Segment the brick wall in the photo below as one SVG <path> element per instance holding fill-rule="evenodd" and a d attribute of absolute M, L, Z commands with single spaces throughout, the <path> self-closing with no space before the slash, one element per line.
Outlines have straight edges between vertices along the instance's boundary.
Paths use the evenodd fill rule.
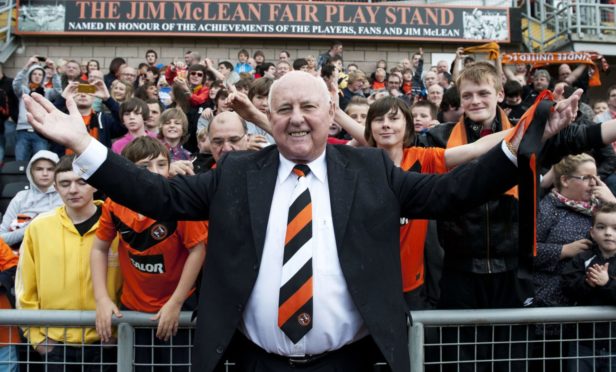
<path fill-rule="evenodd" d="M 55 60 L 62 58 L 66 59 L 71 58 L 79 60 L 97 59 L 101 64 L 101 68 L 106 72 L 111 59 L 118 56 L 125 58 L 134 67 L 144 60 L 145 52 L 149 49 L 158 50 L 159 62 L 167 64 L 177 57 L 183 58 L 185 50 L 196 51 L 217 61 L 228 60 L 235 64 L 238 50 L 245 47 L 251 54 L 258 49 L 265 53 L 267 62 L 277 60 L 279 51 L 284 49 L 290 51 L 292 59 L 309 55 L 317 56 L 329 49 L 329 41 L 240 39 L 236 40 L 199 38 L 168 38 L 152 37 L 134 38 L 68 37 L 64 38 L 52 37 L 23 37 L 24 53 L 15 53 L 4 65 L 5 72 L 13 77 L 31 55 L 47 56 Z M 455 53 L 456 44 L 398 43 L 369 41 L 363 42 L 344 41 L 344 64 L 357 63 L 363 71 L 372 73 L 377 60 L 386 59 L 390 67 L 399 62 L 403 58 L 408 57 L 422 46 L 425 54 L 424 59 L 427 65 L 431 64 L 431 53 Z"/>

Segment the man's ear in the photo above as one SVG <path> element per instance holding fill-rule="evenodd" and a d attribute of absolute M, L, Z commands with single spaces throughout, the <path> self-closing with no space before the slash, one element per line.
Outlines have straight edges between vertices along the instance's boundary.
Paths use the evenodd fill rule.
<path fill-rule="evenodd" d="M 501 91 L 497 92 L 497 101 L 498 103 L 502 103 L 503 102 L 505 97 L 504 95 L 504 91 L 503 90 L 499 90 Z"/>

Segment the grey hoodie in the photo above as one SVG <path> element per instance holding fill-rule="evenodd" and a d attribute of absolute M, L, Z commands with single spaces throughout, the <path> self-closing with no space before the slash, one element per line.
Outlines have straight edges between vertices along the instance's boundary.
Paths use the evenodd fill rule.
<path fill-rule="evenodd" d="M 0 227 L 0 236 L 8 245 L 12 245 L 22 242 L 26 225 L 11 232 L 11 226 L 17 219 L 17 214 L 27 215 L 33 219 L 41 213 L 46 212 L 54 208 L 63 204 L 62 200 L 52 184 L 45 192 L 41 191 L 33 181 L 31 173 L 32 164 L 39 159 L 47 159 L 57 165 L 59 158 L 55 153 L 45 150 L 41 150 L 32 157 L 25 172 L 30 183 L 30 189 L 20 191 L 11 201 L 3 217 Z"/>
<path fill-rule="evenodd" d="M 38 64 L 34 64 L 30 68 L 21 70 L 16 76 L 13 82 L 13 89 L 15 94 L 19 99 L 19 115 L 16 130 L 33 130 L 32 126 L 28 122 L 26 116 L 25 104 L 22 98 L 23 94 L 29 95 L 31 91 L 29 85 L 30 81 L 30 77 L 33 71 L 37 69 L 41 70 L 43 73 L 42 85 L 45 81 L 45 69 Z M 53 88 L 45 88 L 45 97 L 51 101 L 53 101 L 56 97 L 62 93 L 62 89 L 60 76 L 56 74 L 51 77 Z"/>

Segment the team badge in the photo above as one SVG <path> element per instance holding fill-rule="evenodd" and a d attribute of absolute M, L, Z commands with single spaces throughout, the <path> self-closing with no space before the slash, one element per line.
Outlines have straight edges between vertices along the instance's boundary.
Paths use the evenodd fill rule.
<path fill-rule="evenodd" d="M 311 316 L 307 313 L 304 312 L 304 313 L 299 314 L 297 318 L 299 324 L 304 327 L 308 326 L 311 322 Z"/>
<path fill-rule="evenodd" d="M 160 224 L 156 224 L 151 228 L 151 232 L 150 233 L 152 238 L 159 241 L 164 239 L 166 238 L 168 234 L 168 230 L 164 225 Z"/>

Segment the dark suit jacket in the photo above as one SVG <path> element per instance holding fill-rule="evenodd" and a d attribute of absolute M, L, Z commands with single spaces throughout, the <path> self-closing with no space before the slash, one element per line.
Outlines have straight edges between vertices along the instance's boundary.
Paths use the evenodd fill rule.
<path fill-rule="evenodd" d="M 444 218 L 478 204 L 505 191 L 515 183 L 516 168 L 497 147 L 479 160 L 458 168 L 443 176 L 404 172 L 397 168 L 381 150 L 328 145 L 326 154 L 332 215 L 340 263 L 352 298 L 378 347 L 394 371 L 406 372 L 410 369 L 407 330 L 407 309 L 402 296 L 399 247 L 399 218 Z M 213 371 L 226 349 L 242 318 L 242 314 L 258 275 L 268 219 L 279 163 L 279 154 L 275 145 L 255 153 L 231 153 L 220 161 L 216 170 L 192 177 L 177 177 L 169 181 L 144 170 L 139 170 L 126 160 L 110 152 L 106 161 L 88 181 L 118 202 L 155 219 L 201 220 L 209 218 L 209 239 L 200 295 L 193 369 L 200 371 Z"/>

